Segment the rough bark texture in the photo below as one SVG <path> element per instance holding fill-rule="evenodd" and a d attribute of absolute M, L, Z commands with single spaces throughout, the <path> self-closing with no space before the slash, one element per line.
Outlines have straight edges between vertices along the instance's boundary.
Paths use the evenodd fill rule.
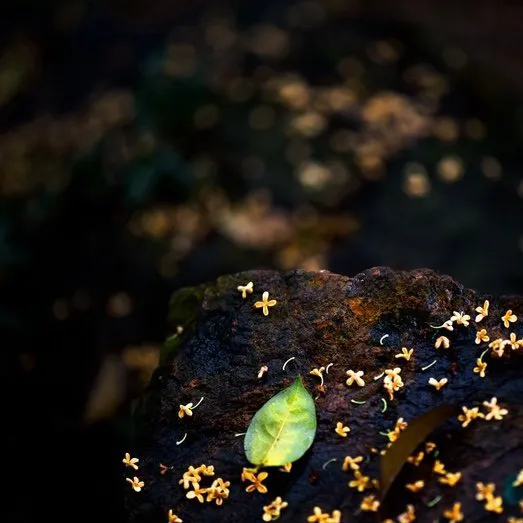
<path fill-rule="evenodd" d="M 129 489 L 128 504 L 132 522 L 165 522 L 170 508 L 185 522 L 261 522 L 262 508 L 279 495 L 290 504 L 281 515 L 281 522 L 305 521 L 317 505 L 325 511 L 342 510 L 342 521 L 376 521 L 377 515 L 358 511 L 362 498 L 377 491 L 360 493 L 347 485 L 352 475 L 340 469 L 345 455 L 369 457 L 362 467 L 364 474 L 379 479 L 381 455 L 370 452 L 370 447 L 385 448 L 389 440 L 381 434 L 393 428 L 398 417 L 410 421 L 442 404 L 473 407 L 495 396 L 510 412 L 502 421 L 475 421 L 465 430 L 455 418 L 440 425 L 429 438 L 438 444 L 439 458 L 451 472 L 461 471 L 463 475 L 456 487 L 441 485 L 431 470 L 434 457 L 428 455 L 419 467 L 407 464 L 387 497 L 391 499 L 380 519 L 396 516 L 410 502 L 416 507 L 417 521 L 435 521 L 456 501 L 461 501 L 466 522 L 503 520 L 520 512 L 517 503 L 523 493 L 512 487 L 515 475 L 523 466 L 523 407 L 517 404 L 523 399 L 522 350 L 506 349 L 504 357 L 483 356 L 489 366 L 483 379 L 473 372 L 476 360 L 489 344 L 475 344 L 475 308 L 489 298 L 490 314 L 481 324 L 493 339 L 515 332 L 520 340 L 523 336 L 520 320 L 506 330 L 500 319 L 508 308 L 523 317 L 523 298 L 480 296 L 451 279 L 428 270 L 398 273 L 387 268 L 375 268 L 351 278 L 327 272 L 287 272 L 254 271 L 223 277 L 213 284 L 180 291 L 173 298 L 169 317 L 174 333 L 177 325 L 184 325 L 184 334 L 174 338 L 137 414 L 137 441 L 133 453 L 141 459 L 138 475 L 146 484 L 139 494 Z M 294 465 L 290 474 L 269 468 L 268 494 L 247 494 L 239 476 L 246 465 L 242 438 L 234 435 L 245 432 L 255 412 L 274 394 L 288 385 L 301 374 L 309 391 L 317 398 L 318 430 L 312 449 Z M 220 506 L 186 499 L 179 480 L 188 466 L 214 465 L 217 475 L 232 483 L 230 497 Z M 498 495 L 504 496 L 504 515 L 485 511 L 483 504 L 475 500 L 475 482 L 496 482 Z M 404 385 L 383 413 L 383 381 L 372 379 L 387 369 L 401 366 Z M 453 332 L 431 329 L 451 317 L 453 311 L 464 311 L 472 316 L 470 327 L 457 326 Z M 278 302 L 267 317 L 253 305 L 265 290 Z M 318 392 L 319 378 L 308 375 L 311 369 L 333 363 L 325 380 L 325 393 Z M 347 387 L 346 370 L 365 371 L 365 387 Z M 205 398 L 191 418 L 178 419 L 179 404 L 197 403 L 201 396 Z M 427 484 L 421 492 L 412 495 L 403 485 L 423 478 Z M 451 349 L 434 349 L 434 338 L 443 334 L 451 339 Z M 429 377 L 448 378 L 448 384 L 439 392 L 427 384 Z M 243 300 L 236 286 L 254 281 L 254 293 Z M 352 428 L 348 438 L 339 437 L 334 430 L 338 420 Z M 415 348 L 410 361 L 393 357 L 404 347 Z M 270 369 L 261 380 L 256 375 L 263 364 Z M 173 468 L 160 475 L 159 463 Z M 431 508 L 426 504 L 438 496 L 443 498 Z M 437 360 L 426 372 L 420 369 Z M 285 360 L 295 358 L 282 370 Z M 357 405 L 350 400 L 366 401 Z M 188 433 L 184 443 L 176 445 Z"/>

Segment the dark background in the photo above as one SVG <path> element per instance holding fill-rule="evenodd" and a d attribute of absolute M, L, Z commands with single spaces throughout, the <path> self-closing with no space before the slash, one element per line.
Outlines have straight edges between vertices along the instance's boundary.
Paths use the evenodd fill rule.
<path fill-rule="evenodd" d="M 523 8 L 494 2 L 376 1 L 237 2 L 171 1 L 58 2 L 3 2 L 0 10 L 0 316 L 6 440 L 3 479 L 9 495 L 1 506 L 1 521 L 94 521 L 125 521 L 122 492 L 126 487 L 121 459 L 132 446 L 133 426 L 128 413 L 157 363 L 159 350 L 169 332 L 166 326 L 167 301 L 173 289 L 210 280 L 220 274 L 254 268 L 324 268 L 351 275 L 376 264 L 401 269 L 428 267 L 451 275 L 466 285 L 491 294 L 523 292 L 522 170 Z"/>

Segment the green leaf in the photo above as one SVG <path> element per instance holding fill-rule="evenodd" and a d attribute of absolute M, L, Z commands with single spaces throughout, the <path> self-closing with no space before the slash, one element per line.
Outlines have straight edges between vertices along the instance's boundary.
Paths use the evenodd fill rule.
<path fill-rule="evenodd" d="M 304 386 L 300 377 L 295 380 L 293 384 L 280 392 L 267 401 L 255 415 L 247 431 L 244 442 L 244 446 L 247 458 L 252 464 L 262 466 L 281 466 L 287 463 L 291 463 L 302 457 L 312 444 L 316 433 L 316 411 L 313 399 Z"/>

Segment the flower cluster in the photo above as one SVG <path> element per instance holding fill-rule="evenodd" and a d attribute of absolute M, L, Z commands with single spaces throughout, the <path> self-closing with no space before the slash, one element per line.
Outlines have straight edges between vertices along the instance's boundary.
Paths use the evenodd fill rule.
<path fill-rule="evenodd" d="M 478 418 L 488 420 L 486 421 L 495 420 L 502 420 L 504 416 L 508 414 L 508 410 L 500 406 L 496 397 L 494 397 L 489 401 L 484 401 L 482 405 L 486 408 L 487 412 L 483 413 L 479 411 L 479 407 L 469 408 L 463 406 L 462 409 L 463 413 L 458 416 L 458 420 L 462 423 L 462 427 L 466 427 L 474 420 Z"/>
<path fill-rule="evenodd" d="M 198 467 L 190 466 L 183 475 L 179 482 L 185 490 L 189 490 L 185 496 L 189 499 L 196 499 L 201 503 L 214 501 L 218 505 L 222 505 L 223 501 L 229 497 L 229 490 L 230 482 L 225 481 L 221 478 L 216 478 L 212 483 L 210 487 L 204 488 L 200 487 L 200 483 L 204 477 L 215 476 L 214 466 L 207 466 L 203 464 Z"/>
<path fill-rule="evenodd" d="M 476 500 L 485 502 L 485 510 L 496 513 L 501 514 L 503 511 L 503 500 L 501 496 L 495 496 L 495 484 L 491 483 L 485 484 L 479 481 L 476 485 L 477 494 L 476 492 Z"/>
<path fill-rule="evenodd" d="M 135 476 L 132 478 L 126 478 L 126 480 L 131 486 L 135 492 L 140 492 L 144 486 L 146 484 L 137 477 Z M 122 461 L 125 465 L 127 467 L 133 468 L 134 470 L 138 470 L 138 466 L 139 458 L 132 458 L 129 453 L 125 453 L 125 455 Z"/>
<path fill-rule="evenodd" d="M 397 367 L 393 369 L 387 369 L 384 371 L 385 377 L 383 381 L 383 385 L 385 389 L 388 392 L 391 402 L 394 398 L 394 393 L 404 386 L 404 384 L 400 375 L 401 369 Z"/>

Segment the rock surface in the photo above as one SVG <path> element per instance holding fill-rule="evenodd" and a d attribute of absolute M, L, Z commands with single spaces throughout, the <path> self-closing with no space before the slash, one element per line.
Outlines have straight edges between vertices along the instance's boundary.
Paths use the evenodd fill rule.
<path fill-rule="evenodd" d="M 163 359 L 136 414 L 137 439 L 131 453 L 141 459 L 137 475 L 146 485 L 138 494 L 129 487 L 128 504 L 131 522 L 166 522 L 169 508 L 185 522 L 262 522 L 263 507 L 279 496 L 289 503 L 279 519 L 283 522 L 306 521 L 316 505 L 325 512 L 342 511 L 342 521 L 374 521 L 396 516 L 412 503 L 419 521 L 437 521 L 456 501 L 461 503 L 466 522 L 503 520 L 519 514 L 518 500 L 523 498 L 522 489 L 511 486 L 523 464 L 523 393 L 522 364 L 523 344 L 514 350 L 508 345 L 502 358 L 492 353 L 487 342 L 475 343 L 476 331 L 485 327 L 491 340 L 515 333 L 518 340 L 523 339 L 523 298 L 480 296 L 451 279 L 428 270 L 397 272 L 387 268 L 374 268 L 351 278 L 327 272 L 291 272 L 253 271 L 219 278 L 215 283 L 180 291 L 173 296 L 169 319 L 173 332 L 181 325 L 184 333 L 171 336 Z M 247 467 L 242 436 L 256 411 L 277 392 L 289 385 L 298 374 L 303 376 L 306 387 L 316 399 L 318 428 L 313 447 L 294 464 L 290 473 L 268 468 L 267 494 L 247 493 L 240 477 L 243 467 Z M 380 478 L 380 451 L 388 445 L 387 431 L 393 430 L 398 417 L 409 422 L 441 405 L 478 407 L 495 396 L 509 412 L 502 420 L 476 420 L 464 429 L 454 416 L 437 427 L 430 436 L 437 448 L 417 466 L 407 463 L 391 489 L 380 514 L 359 511 L 363 496 L 381 493 L 371 488 L 362 493 L 347 485 L 354 475 L 341 469 L 345 455 L 365 457 L 360 469 L 371 478 Z M 215 467 L 216 476 L 231 482 L 230 497 L 220 506 L 187 498 L 179 481 L 186 468 L 204 463 Z M 484 502 L 475 501 L 476 482 L 495 482 L 497 494 L 503 496 L 503 515 L 485 511 Z M 400 367 L 404 386 L 390 400 L 379 376 L 384 370 Z M 463 473 L 455 487 L 441 484 L 432 470 L 435 453 L 449 471 Z M 454 331 L 432 329 L 451 317 L 455 310 L 471 315 L 469 326 L 454 324 Z M 265 290 L 278 302 L 266 317 L 254 305 Z M 365 386 L 346 386 L 346 370 L 364 371 Z M 314 368 L 331 364 L 323 391 L 319 390 L 319 378 L 308 373 Z M 180 404 L 197 403 L 202 396 L 203 400 L 190 417 L 178 418 Z M 477 359 L 485 350 L 486 374 L 483 379 L 473 371 Z M 490 300 L 489 315 L 477 325 L 475 308 Z M 243 299 L 236 286 L 254 281 L 254 293 Z M 509 308 L 520 318 L 505 329 L 501 318 Z M 423 479 L 426 487 L 414 494 L 405 489 L 405 484 Z M 450 349 L 434 348 L 435 339 L 443 334 L 450 339 Z M 439 392 L 427 383 L 430 377 L 449 380 Z M 334 430 L 339 420 L 352 429 L 345 439 Z M 402 347 L 415 349 L 410 360 L 395 357 Z M 257 371 L 266 364 L 268 371 L 260 380 Z M 171 467 L 161 474 L 160 464 Z"/>

